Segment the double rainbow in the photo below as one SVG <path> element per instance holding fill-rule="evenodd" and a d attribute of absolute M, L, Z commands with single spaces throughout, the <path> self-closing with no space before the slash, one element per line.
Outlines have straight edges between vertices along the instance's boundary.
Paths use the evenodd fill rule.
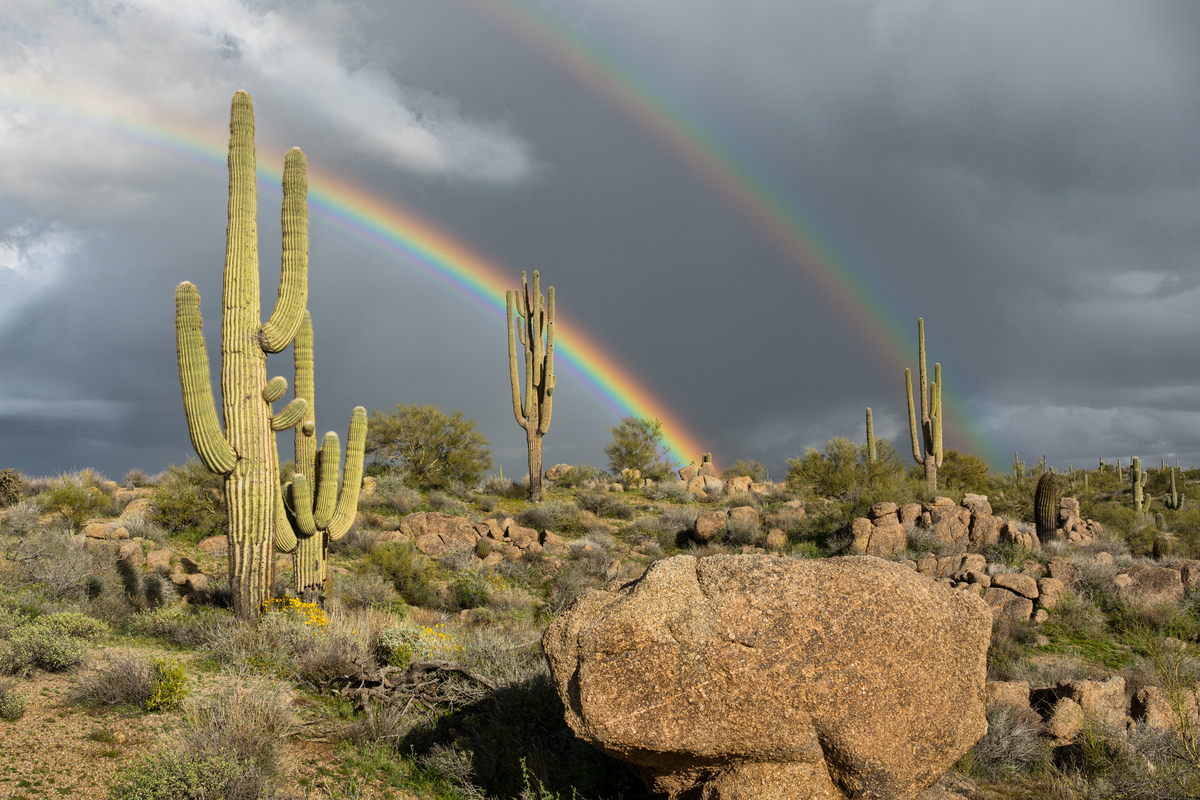
<path fill-rule="evenodd" d="M 309 168 L 309 211 L 349 237 L 359 240 L 447 285 L 501 320 L 505 314 L 505 290 L 519 286 L 517 271 L 504 269 L 393 199 L 382 197 L 365 189 Z M 151 148 L 175 162 L 214 177 L 224 176 L 227 141 L 216 131 L 189 129 L 177 122 L 115 116 L 94 101 L 63 93 L 36 97 L 0 91 L 0 106 L 41 112 L 79 126 L 134 141 Z M 556 363 L 578 377 L 592 394 L 620 416 L 650 417 L 661 421 L 665 445 L 675 459 L 684 463 L 698 459 L 705 450 L 698 437 L 660 400 L 580 328 L 560 315 L 556 320 Z M 258 166 L 260 190 L 279 196 L 281 168 Z M 508 398 L 508 388 L 497 387 L 499 397 Z M 506 349 L 497 341 L 497 359 L 502 357 Z"/>
<path fill-rule="evenodd" d="M 749 169 L 736 154 L 652 88 L 642 77 L 590 42 L 579 37 L 550 16 L 535 9 L 528 0 L 458 0 L 463 5 L 508 34 L 591 92 L 645 133 L 682 164 L 747 223 L 776 247 L 806 283 L 818 289 L 845 320 L 847 328 L 857 332 L 882 368 L 895 371 L 897 391 L 902 369 L 911 363 L 916 340 L 916 318 L 901 319 L 894 302 L 889 302 L 878 280 L 867 279 L 865 265 L 853 256 L 851 247 L 835 239 L 832 226 L 819 222 L 819 215 L 810 208 L 797 213 L 788 199 Z M 948 437 L 966 445 L 993 463 L 1001 463 L 999 451 L 971 419 L 964 396 L 953 387 L 964 379 L 961 370 L 946 369 L 950 383 L 942 389 Z"/>

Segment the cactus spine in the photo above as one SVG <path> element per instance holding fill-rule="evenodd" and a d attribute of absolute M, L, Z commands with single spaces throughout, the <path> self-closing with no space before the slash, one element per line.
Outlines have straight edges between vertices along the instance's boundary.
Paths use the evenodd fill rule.
<path fill-rule="evenodd" d="M 1140 459 L 1134 456 L 1131 460 L 1131 467 L 1130 472 L 1134 506 L 1135 511 L 1140 514 L 1149 509 L 1151 498 L 1144 498 L 1144 489 L 1146 482 L 1147 474 L 1141 468 Z"/>
<path fill-rule="evenodd" d="M 927 485 L 930 491 L 937 491 L 937 468 L 941 466 L 943 459 L 942 432 L 941 380 L 940 363 L 935 363 L 933 384 L 927 384 L 923 319 L 918 318 L 921 435 L 919 440 L 914 404 L 911 371 L 905 370 L 910 429 L 914 461 L 924 466 Z M 924 454 L 920 451 L 923 442 Z"/>
<path fill-rule="evenodd" d="M 1175 470 L 1171 468 L 1170 479 L 1170 492 L 1165 501 L 1166 506 L 1173 510 L 1178 510 L 1182 508 L 1184 497 L 1182 493 L 1178 492 L 1176 487 Z"/>
<path fill-rule="evenodd" d="M 354 521 L 361 487 L 367 423 L 365 408 L 359 406 L 353 410 L 347 435 L 347 452 L 341 490 L 338 494 L 338 471 L 340 459 L 340 443 L 335 432 L 326 432 L 319 450 L 316 445 L 313 356 L 313 333 L 310 314 L 306 311 L 293 347 L 295 371 L 295 397 L 305 401 L 305 412 L 295 431 L 295 472 L 288 483 L 280 489 L 279 501 L 281 512 L 276 528 L 276 548 L 281 552 L 293 554 L 296 596 L 304 602 L 323 605 L 325 584 L 327 579 L 329 542 L 341 539 L 349 530 Z"/>
<path fill-rule="evenodd" d="M 232 98 L 228 160 L 229 184 L 227 242 L 223 284 L 222 353 L 221 376 L 224 434 L 217 420 L 202 329 L 198 290 L 188 281 L 176 289 L 176 330 L 178 363 L 186 416 L 193 446 L 207 468 L 224 476 L 230 579 L 234 611 L 240 620 L 256 620 L 270 594 L 273 562 L 272 545 L 277 512 L 278 466 L 273 432 L 295 425 L 303 414 L 305 402 L 299 397 L 275 415 L 270 403 L 281 395 L 280 378 L 267 385 L 266 354 L 281 352 L 296 336 L 307 300 L 307 222 L 305 156 L 297 147 L 286 153 L 283 181 L 283 251 L 278 298 L 268 322 L 261 324 L 256 221 L 256 166 L 253 106 L 248 94 L 239 91 Z"/>
<path fill-rule="evenodd" d="M 554 318 L 555 298 L 554 287 L 548 287 L 545 297 L 539 291 L 539 273 L 534 270 L 532 292 L 523 271 L 521 291 L 506 291 L 507 325 L 510 373 L 514 414 L 519 425 L 526 430 L 529 461 L 529 491 L 531 500 L 539 501 L 543 498 L 542 479 L 542 440 L 551 422 L 552 400 L 556 379 L 554 372 Z M 522 404 L 516 344 L 518 340 L 524 349 L 525 375 L 524 385 L 525 398 Z M 514 323 L 514 301 L 517 316 L 522 322 Z"/>
<path fill-rule="evenodd" d="M 877 456 L 875 440 L 873 432 L 872 409 L 868 407 L 866 409 L 866 427 L 867 449 L 868 464 L 875 464 L 877 460 Z"/>
<path fill-rule="evenodd" d="M 1058 489 L 1056 475 L 1051 471 L 1046 471 L 1041 476 L 1035 489 L 1034 506 L 1034 514 L 1037 534 L 1040 541 L 1045 543 L 1051 540 L 1055 535 L 1057 523 Z"/>

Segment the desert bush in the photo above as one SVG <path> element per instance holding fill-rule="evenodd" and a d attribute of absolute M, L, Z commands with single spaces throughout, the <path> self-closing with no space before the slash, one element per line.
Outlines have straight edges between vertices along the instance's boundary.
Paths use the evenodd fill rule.
<path fill-rule="evenodd" d="M 600 516 L 622 519 L 632 519 L 635 514 L 634 509 L 621 498 L 602 492 L 589 492 L 579 492 L 576 497 L 576 503 L 584 509 Z"/>
<path fill-rule="evenodd" d="M 761 482 L 765 480 L 767 475 L 766 467 L 762 463 L 755 461 L 746 461 L 739 459 L 721 473 L 721 478 L 727 481 L 732 478 L 739 477 L 749 477 L 756 482 Z"/>
<path fill-rule="evenodd" d="M 181 664 L 160 658 L 153 658 L 150 665 L 152 680 L 151 693 L 144 703 L 145 711 L 152 712 L 173 711 L 179 709 L 188 693 L 186 672 Z"/>
<path fill-rule="evenodd" d="M 91 551 L 84 547 L 83 543 L 75 540 L 68 531 L 52 529 L 32 533 L 18 542 L 10 556 L 20 569 L 26 581 L 36 584 L 50 599 L 84 601 L 99 592 L 99 574 L 111 568 L 115 559 L 111 554 L 101 551 Z"/>
<path fill-rule="evenodd" d="M 988 731 L 977 743 L 968 756 L 971 772 L 990 780 L 1008 780 L 1029 772 L 1048 763 L 1049 749 L 1040 735 L 1041 724 L 1035 713 L 1030 710 L 1024 713 L 1009 706 L 1001 705 L 987 710 Z"/>
<path fill-rule="evenodd" d="M 82 663 L 87 648 L 84 642 L 40 624 L 37 620 L 12 631 L 6 641 L 0 641 L 0 675 L 27 675 L 35 668 L 51 672 L 61 672 Z"/>
<path fill-rule="evenodd" d="M 565 562 L 556 574 L 550 588 L 547 610 L 551 616 L 556 616 L 564 611 L 581 595 L 589 589 L 602 587 L 607 577 L 606 571 L 607 559 L 602 556 L 597 558 L 589 558 L 585 557 Z"/>
<path fill-rule="evenodd" d="M 700 511 L 696 507 L 668 508 L 658 517 L 663 531 L 673 536 L 688 534 L 693 528 Z"/>
<path fill-rule="evenodd" d="M 9 468 L 0 469 L 0 508 L 5 508 L 14 505 L 20 498 L 24 482 L 20 471 Z"/>
<path fill-rule="evenodd" d="M 219 534 L 225 532 L 226 510 L 222 476 L 211 472 L 198 461 L 190 460 L 181 467 L 170 465 L 154 490 L 154 510 L 151 520 L 171 533 L 191 532 L 197 539 Z"/>
<path fill-rule="evenodd" d="M 82 676 L 78 682 L 67 694 L 68 701 L 94 706 L 107 706 L 130 705 L 143 708 L 153 693 L 154 681 L 150 661 L 141 655 L 127 651 L 109 654 L 105 661 Z"/>
<path fill-rule="evenodd" d="M 937 476 L 939 491 L 959 493 L 975 493 L 986 494 L 990 491 L 991 479 L 988 465 L 985 459 L 969 453 L 961 453 L 955 449 L 945 448 L 943 454 L 943 463 L 938 467 Z"/>
<path fill-rule="evenodd" d="M 552 484 L 558 488 L 577 488 L 586 486 L 602 477 L 603 473 L 596 467 L 590 464 L 576 465 L 561 476 Z"/>
<path fill-rule="evenodd" d="M 487 439 L 476 428 L 476 421 L 464 419 L 462 412 L 456 411 L 449 417 L 432 405 L 398 405 L 393 412 L 373 411 L 370 415 L 365 453 L 376 460 L 405 467 L 412 482 L 422 488 L 444 488 L 455 482 L 474 485 L 493 464 Z"/>
<path fill-rule="evenodd" d="M 475 570 L 468 570 L 456 574 L 448 586 L 448 601 L 452 610 L 458 610 L 482 607 L 488 603 L 491 587 L 486 576 Z"/>
<path fill-rule="evenodd" d="M 531 506 L 521 511 L 516 520 L 520 525 L 531 528 L 542 530 L 554 527 L 555 523 L 554 515 L 547 509 L 537 506 Z"/>
<path fill-rule="evenodd" d="M 133 468 L 126 472 L 122 480 L 122 483 L 126 489 L 131 489 L 144 487 L 152 484 L 149 475 L 142 470 L 137 468 Z"/>
<path fill-rule="evenodd" d="M 1028 647 L 1035 641 L 1036 633 L 1028 622 L 1016 622 L 1010 617 L 1000 617 L 994 622 L 991 642 L 987 656 L 990 680 L 1009 680 L 1013 670 L 1024 661 Z"/>
<path fill-rule="evenodd" d="M 676 503 L 688 502 L 691 498 L 685 484 L 669 477 L 643 488 L 643 495 L 652 500 Z"/>
<path fill-rule="evenodd" d="M 478 491 L 483 494 L 499 497 L 505 497 L 509 496 L 513 489 L 513 481 L 500 475 L 487 475 L 477 486 Z"/>
<path fill-rule="evenodd" d="M 661 421 L 654 419 L 629 416 L 623 418 L 617 426 L 608 429 L 612 436 L 610 444 L 606 446 L 605 452 L 609 459 L 609 471 L 615 475 L 627 468 L 639 470 L 643 478 L 661 480 L 670 474 L 673 466 L 667 455 Z"/>
<path fill-rule="evenodd" d="M 24 714 L 26 703 L 26 699 L 24 695 L 17 691 L 17 681 L 10 679 L 0 679 L 0 719 L 11 722 L 20 719 Z"/>
<path fill-rule="evenodd" d="M 438 491 L 432 491 L 428 493 L 427 505 L 437 511 L 451 514 L 459 516 L 466 516 L 468 513 L 468 508 L 462 501 Z"/>
<path fill-rule="evenodd" d="M 233 614 L 224 609 L 195 605 L 183 606 L 171 605 L 140 613 L 130 619 L 128 626 L 131 633 L 153 637 L 173 644 L 194 648 L 201 646 L 210 639 L 224 635 L 226 630 L 239 626 Z"/>
<path fill-rule="evenodd" d="M 914 527 L 908 532 L 906 545 L 907 551 L 906 557 L 914 560 L 932 553 L 936 556 L 946 555 L 953 550 L 953 546 L 948 543 L 931 530 L 926 528 Z"/>
<path fill-rule="evenodd" d="M 723 540 L 728 544 L 737 546 L 757 544 L 764 537 L 759 524 L 752 520 L 731 518 L 727 520 Z"/>
<path fill-rule="evenodd" d="M 39 519 L 43 512 L 42 507 L 33 499 L 22 499 L 4 510 L 0 517 L 0 533 L 18 537 L 28 536 L 38 529 Z"/>
<path fill-rule="evenodd" d="M 274 780 L 279 770 L 279 748 L 295 725 L 288 699 L 280 692 L 264 686 L 234 686 L 206 701 L 191 704 L 186 710 L 184 739 L 180 748 L 166 748 L 153 755 L 140 758 L 120 771 L 111 789 L 114 800 L 174 800 L 178 798 L 258 798 L 271 796 Z"/>
<path fill-rule="evenodd" d="M 333 584 L 332 597 L 343 606 L 349 609 L 375 608 L 382 609 L 393 609 L 403 606 L 403 602 L 397 592 L 392 582 L 377 572 L 364 572 L 339 576 Z"/>
<path fill-rule="evenodd" d="M 109 506 L 111 498 L 101 487 L 102 477 L 89 470 L 83 470 L 75 472 L 63 474 L 51 479 L 49 490 L 39 496 L 39 502 L 47 511 L 59 513 L 73 532 L 80 529 L 85 521 Z"/>
<path fill-rule="evenodd" d="M 437 571 L 431 561 L 417 550 L 411 542 L 390 542 L 379 546 L 366 557 L 367 564 L 378 571 L 386 578 L 391 581 L 396 590 L 408 604 L 420 606 L 433 606 L 437 599 L 437 592 L 431 583 L 436 579 Z"/>

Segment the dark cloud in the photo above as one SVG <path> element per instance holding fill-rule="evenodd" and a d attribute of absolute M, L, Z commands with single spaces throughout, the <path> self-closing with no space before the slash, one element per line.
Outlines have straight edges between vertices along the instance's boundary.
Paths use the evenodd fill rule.
<path fill-rule="evenodd" d="M 220 180 L 76 110 L 89 98 L 120 119 L 221 131 L 233 88 L 254 94 L 263 159 L 299 143 L 315 167 L 409 205 L 509 270 L 514 287 L 522 270 L 538 270 L 558 291 L 559 311 L 597 340 L 724 461 L 756 457 L 781 478 L 785 460 L 838 435 L 863 438 L 863 408 L 873 407 L 877 432 L 908 452 L 903 367 L 916 367 L 915 317 L 926 318 L 929 351 L 994 461 L 1017 451 L 1066 467 L 1121 455 L 1200 462 L 1200 357 L 1196 356 L 1200 198 L 1199 14 L 1192 3 L 988 3 L 912 0 L 866 3 L 586 0 L 530 5 L 570 31 L 691 129 L 702 133 L 829 246 L 837 268 L 866 287 L 901 330 L 902 361 L 813 278 L 762 234 L 760 220 L 635 119 L 466 3 L 311 2 L 263 7 L 227 0 L 214 5 L 135 3 L 46 4 L 17 0 L 0 52 L 0 453 L 33 474 L 92 464 L 116 476 L 132 466 L 155 470 L 190 455 L 175 373 L 171 291 L 181 279 L 198 283 L 215 370 L 226 191 Z M 344 432 L 350 408 L 429 402 L 478 419 L 507 475 L 523 471 L 524 435 L 511 418 L 503 321 L 456 291 L 323 222 L 313 221 L 311 303 L 316 331 L 318 427 Z M 599 463 L 616 413 L 563 371 L 545 460 Z M 273 301 L 278 272 L 278 201 L 260 195 L 263 298 Z M 271 373 L 291 374 L 286 353 L 270 360 Z"/>

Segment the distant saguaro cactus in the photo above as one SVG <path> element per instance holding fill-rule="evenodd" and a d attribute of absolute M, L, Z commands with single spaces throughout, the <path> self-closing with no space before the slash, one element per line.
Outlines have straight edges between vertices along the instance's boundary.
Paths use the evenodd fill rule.
<path fill-rule="evenodd" d="M 1038 482 L 1035 490 L 1034 505 L 1034 513 L 1036 529 L 1039 540 L 1044 543 L 1049 541 L 1054 537 L 1057 527 L 1057 512 L 1059 500 L 1058 487 L 1056 476 L 1052 471 L 1045 471 Z"/>
<path fill-rule="evenodd" d="M 519 425 L 526 430 L 529 462 L 529 495 L 531 500 L 539 501 L 543 498 L 542 477 L 542 439 L 551 423 L 552 401 L 556 379 L 554 372 L 554 320 L 555 298 L 554 286 L 548 287 L 545 297 L 539 291 L 539 273 L 534 270 L 532 292 L 527 282 L 526 272 L 522 272 L 522 286 L 520 291 L 507 290 L 506 295 L 506 310 L 510 373 L 514 414 Z M 518 342 L 524 347 L 525 378 L 524 383 L 525 399 L 522 403 L 516 346 Z M 514 301 L 517 315 L 521 322 L 514 321 Z"/>
<path fill-rule="evenodd" d="M 277 301 L 268 322 L 261 324 L 256 221 L 256 167 L 253 106 L 249 94 L 239 91 L 232 98 L 228 162 L 229 184 L 227 242 L 223 285 L 222 354 L 221 376 L 224 434 L 216 414 L 203 335 L 199 293 L 191 282 L 181 282 L 176 291 L 176 332 L 178 361 L 185 411 L 192 443 L 204 466 L 225 478 L 230 584 L 235 614 L 242 620 L 256 620 L 270 594 L 273 563 L 272 548 L 278 493 L 278 464 L 273 432 L 295 426 L 305 411 L 305 401 L 298 397 L 275 415 L 270 404 L 283 395 L 284 378 L 266 382 L 266 354 L 282 352 L 292 341 L 299 329 L 307 300 L 307 245 L 306 166 L 304 153 L 295 147 L 285 155 L 282 219 L 283 233 L 281 276 Z"/>
<path fill-rule="evenodd" d="M 876 464 L 877 456 L 873 427 L 872 412 L 870 407 L 866 407 L 866 427 L 867 449 L 868 464 Z"/>
<path fill-rule="evenodd" d="M 911 372 L 907 367 L 905 371 L 911 437 L 914 461 L 924 466 L 926 481 L 930 491 L 937 491 L 937 470 L 943 462 L 941 384 L 940 363 L 935 363 L 933 384 L 927 384 L 923 319 L 919 317 L 918 322 L 921 433 L 918 432 L 913 395 Z M 924 454 L 920 449 L 923 443 Z"/>
<path fill-rule="evenodd" d="M 1144 490 L 1146 483 L 1147 473 L 1142 470 L 1139 458 L 1135 456 L 1131 460 L 1131 482 L 1134 506 L 1135 511 L 1140 514 L 1149 509 L 1151 498 L 1145 498 L 1144 494 Z"/>
<path fill-rule="evenodd" d="M 366 409 L 361 406 L 354 408 L 349 425 L 344 475 L 340 495 L 337 488 L 341 446 L 335 432 L 326 432 L 320 449 L 316 447 L 313 354 L 313 333 L 310 314 L 306 311 L 293 346 L 295 373 L 294 395 L 306 403 L 305 413 L 295 431 L 295 472 L 288 483 L 280 488 L 280 515 L 276 525 L 275 545 L 279 552 L 293 553 L 296 596 L 304 602 L 324 605 L 329 542 L 343 538 L 354 522 L 361 487 L 367 425 Z"/>
<path fill-rule="evenodd" d="M 1172 467 L 1170 475 L 1170 493 L 1164 501 L 1167 507 L 1173 510 L 1178 510 L 1182 508 L 1184 500 L 1183 494 L 1177 491 L 1175 475 L 1175 469 Z"/>

